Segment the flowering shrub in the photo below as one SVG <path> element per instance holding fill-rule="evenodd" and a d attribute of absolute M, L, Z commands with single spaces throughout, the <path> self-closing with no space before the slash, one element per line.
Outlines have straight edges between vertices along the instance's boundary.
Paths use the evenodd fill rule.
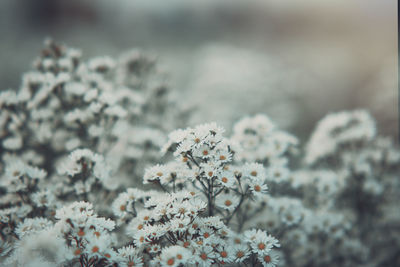
<path fill-rule="evenodd" d="M 267 192 L 265 168 L 261 165 L 254 163 L 241 164 L 233 161 L 233 152 L 230 147 L 229 140 L 222 136 L 223 129 L 214 124 L 205 124 L 192 129 L 179 130 L 171 133 L 169 142 L 164 146 L 164 150 L 173 150 L 176 158 L 173 162 L 148 168 L 144 175 L 144 183 L 151 183 L 165 192 L 129 188 L 114 200 L 112 207 L 117 223 L 117 229 L 114 221 L 98 216 L 89 202 L 75 202 L 57 207 L 54 215 L 54 209 L 47 208 L 35 211 L 30 210 L 20 217 L 22 221 L 14 223 L 15 228 L 11 234 L 17 238 L 13 249 L 5 263 L 26 266 L 40 262 L 47 265 L 116 266 L 172 266 L 189 265 L 198 266 L 251 264 L 252 265 L 276 266 L 279 259 L 279 252 L 274 249 L 280 246 L 278 240 L 265 231 L 252 229 L 242 232 L 244 207 L 254 201 L 258 201 Z M 69 175 L 68 183 L 74 184 L 75 191 L 83 187 L 82 192 L 90 195 L 92 191 L 84 190 L 97 180 L 103 182 L 110 179 L 102 157 L 87 150 L 73 151 L 70 157 L 60 169 L 60 173 Z M 32 181 L 44 178 L 45 173 L 28 165 L 22 165 L 26 170 L 16 176 L 26 178 L 21 180 L 28 188 Z M 25 192 L 23 186 L 17 186 L 15 192 Z M 35 218 L 23 218 L 33 214 Z M 46 207 L 50 207 L 54 203 L 50 202 Z"/>
<path fill-rule="evenodd" d="M 246 118 L 236 124 L 232 139 L 239 140 L 244 150 L 236 154 L 236 158 L 245 158 L 251 155 L 257 161 L 268 167 L 271 161 L 275 163 L 273 169 L 280 165 L 275 162 L 284 162 L 276 174 L 269 172 L 270 195 L 265 196 L 263 208 L 259 210 L 258 218 L 252 220 L 252 224 L 265 229 L 278 236 L 282 245 L 284 258 L 288 266 L 323 266 L 337 264 L 344 266 L 390 266 L 398 260 L 399 248 L 388 245 L 400 242 L 398 226 L 400 220 L 399 213 L 395 207 L 400 198 L 400 185 L 396 176 L 399 172 L 400 152 L 389 139 L 378 136 L 373 118 L 366 111 L 358 110 L 350 112 L 341 112 L 328 115 L 317 126 L 306 146 L 304 155 L 301 160 L 291 152 L 296 144 L 295 139 L 287 138 L 279 138 L 287 141 L 278 145 L 264 145 L 266 139 L 273 143 L 273 136 L 279 133 L 269 119 L 262 115 Z M 292 171 L 288 167 L 288 159 L 292 159 Z"/>
<path fill-rule="evenodd" d="M 0 148 L 1 164 L 16 157 L 27 163 L 42 167 L 52 176 L 59 161 L 68 156 L 73 151 L 80 148 L 87 148 L 104 156 L 117 172 L 113 184 L 132 184 L 132 172 L 144 168 L 140 166 L 158 158 L 159 147 L 165 142 L 164 132 L 172 130 L 177 122 L 171 120 L 184 114 L 179 112 L 168 93 L 165 77 L 158 69 L 154 60 L 137 51 L 126 53 L 116 60 L 109 57 L 97 57 L 84 61 L 79 50 L 59 45 L 47 40 L 41 55 L 34 63 L 34 69 L 23 75 L 20 91 L 8 90 L 0 93 L 0 106 L 2 111 L 0 117 Z M 141 177 L 140 171 L 136 176 Z"/>
<path fill-rule="evenodd" d="M 325 207 L 333 212 L 342 214 L 351 226 L 347 232 L 346 237 L 337 248 L 341 254 L 348 266 L 360 265 L 365 266 L 392 266 L 399 263 L 399 248 L 388 244 L 399 243 L 399 226 L 400 219 L 397 204 L 400 199 L 400 185 L 397 177 L 400 172 L 400 152 L 390 139 L 377 135 L 375 122 L 368 112 L 361 110 L 347 112 L 341 112 L 328 115 L 318 124 L 307 145 L 305 159 L 307 173 L 329 172 L 335 174 L 330 178 L 321 177 L 317 184 L 322 192 L 315 203 Z M 327 140 L 320 144 L 318 140 Z"/>
<path fill-rule="evenodd" d="M 158 160 L 158 152 L 165 141 L 166 132 L 175 122 L 172 117 L 180 117 L 183 113 L 173 104 L 173 100 L 169 95 L 164 76 L 157 68 L 154 60 L 137 51 L 126 53 L 116 60 L 109 57 L 97 57 L 84 61 L 79 50 L 59 45 L 47 40 L 42 55 L 34 62 L 34 69 L 23 75 L 20 91 L 7 90 L 0 93 L 0 157 L 0 168 L 4 174 L 0 184 L 2 194 L 8 192 L 1 200 L 2 217 L 14 217 L 9 219 L 9 225 L 1 225 L 0 229 L 13 229 L 20 218 L 36 216 L 39 209 L 44 214 L 53 212 L 66 201 L 77 200 L 84 200 L 98 203 L 97 208 L 110 211 L 109 205 L 122 186 L 140 184 L 144 164 Z M 17 206 L 18 213 L 14 214 Z"/>
<path fill-rule="evenodd" d="M 164 165 L 157 165 L 147 169 L 144 175 L 144 183 L 151 184 L 163 190 L 165 194 L 153 191 L 145 194 L 134 189 L 130 189 L 125 193 L 120 194 L 113 204 L 114 212 L 121 224 L 127 224 L 126 229 L 128 235 L 132 237 L 137 247 L 144 247 L 146 251 L 152 254 L 154 264 L 164 266 L 177 266 L 181 263 L 202 266 L 221 265 L 228 264 L 232 266 L 236 264 L 244 263 L 253 265 L 257 263 L 266 266 L 275 266 L 278 261 L 278 252 L 273 249 L 280 246 L 277 240 L 262 230 L 250 230 L 240 233 L 245 220 L 242 214 L 247 203 L 258 200 L 261 196 L 266 194 L 266 174 L 263 166 L 254 163 L 240 164 L 234 162 L 229 140 L 222 136 L 223 129 L 212 123 L 173 132 L 169 135 L 169 141 L 164 147 L 164 152 L 172 150 L 176 160 Z M 143 194 L 147 198 L 139 209 L 136 204 L 139 200 L 143 200 Z M 177 253 L 182 255 L 181 260 Z"/>

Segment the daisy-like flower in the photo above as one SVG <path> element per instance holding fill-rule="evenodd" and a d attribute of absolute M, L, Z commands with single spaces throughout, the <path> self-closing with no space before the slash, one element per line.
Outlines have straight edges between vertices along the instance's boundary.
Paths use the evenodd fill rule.
<path fill-rule="evenodd" d="M 25 191 L 29 188 L 34 186 L 38 181 L 43 179 L 48 174 L 43 170 L 26 164 L 20 160 L 11 160 L 6 163 L 5 177 L 5 181 L 3 181 L 3 185 L 6 186 L 8 191 L 11 192 Z"/>
<path fill-rule="evenodd" d="M 120 248 L 118 251 L 119 264 L 120 264 L 125 267 L 139 267 L 143 266 L 143 264 L 142 257 L 138 256 L 138 251 L 132 246 L 127 246 Z"/>
<path fill-rule="evenodd" d="M 263 255 L 261 255 L 259 254 L 257 258 L 258 258 L 259 262 L 264 266 L 262 267 L 275 267 L 278 265 L 279 261 L 279 253 L 273 250 L 270 250 L 269 252 Z"/>
<path fill-rule="evenodd" d="M 221 173 L 222 169 L 221 166 L 214 164 L 216 163 L 212 161 L 208 161 L 208 162 L 200 164 L 200 168 L 203 170 L 205 178 L 210 180 Z"/>
<path fill-rule="evenodd" d="M 147 232 L 143 229 L 137 231 L 133 231 L 131 232 L 133 239 L 133 240 L 135 247 L 140 248 L 144 246 L 147 242 L 146 238 L 147 236 Z"/>
<path fill-rule="evenodd" d="M 57 170 L 60 175 L 67 175 L 70 177 L 75 177 L 79 174 L 82 174 L 86 181 L 91 178 L 100 181 L 105 188 L 110 189 L 115 189 L 115 183 L 110 182 L 111 176 L 111 170 L 104 160 L 104 157 L 91 151 L 90 149 L 77 149 L 70 153 L 69 157 L 62 162 L 61 163 Z"/>
<path fill-rule="evenodd" d="M 210 144 L 212 144 L 212 142 L 210 141 L 217 139 L 221 139 L 223 131 L 225 130 L 223 128 L 218 126 L 215 122 L 211 122 L 213 123 L 210 123 L 199 125 L 195 127 L 194 132 L 202 139 L 206 139 L 206 142 Z"/>
<path fill-rule="evenodd" d="M 87 218 L 93 215 L 94 214 L 93 209 L 93 205 L 90 203 L 82 201 L 78 202 L 75 202 L 67 206 L 65 206 L 57 210 L 56 213 L 55 217 L 58 219 L 63 220 L 67 220 L 73 218 L 82 217 Z"/>
<path fill-rule="evenodd" d="M 160 262 L 161 266 L 169 267 L 174 266 L 178 266 L 182 264 L 186 264 L 188 260 L 189 260 L 191 256 L 191 252 L 187 249 L 183 247 L 179 246 L 169 246 L 171 247 L 164 248 L 161 253 L 160 256 Z"/>
<path fill-rule="evenodd" d="M 191 219 L 189 218 L 185 218 L 181 219 L 177 218 L 170 221 L 170 231 L 179 232 L 177 233 L 182 233 L 186 232 L 188 228 L 191 221 Z"/>
<path fill-rule="evenodd" d="M 0 257 L 3 257 L 7 255 L 12 249 L 12 245 L 9 243 L 0 239 Z"/>
<path fill-rule="evenodd" d="M 245 176 L 252 180 L 255 180 L 264 181 L 266 177 L 266 171 L 263 165 L 258 163 L 248 163 L 244 165 L 244 169 L 243 174 Z"/>
<path fill-rule="evenodd" d="M 200 199 L 202 198 L 199 197 L 194 197 L 190 199 L 189 200 L 191 213 L 193 216 L 193 210 L 196 214 L 197 213 L 201 212 L 205 210 L 207 206 L 207 203 Z M 192 193 L 195 194 L 195 192 Z"/>
<path fill-rule="evenodd" d="M 218 175 L 218 181 L 224 186 L 228 188 L 232 188 L 234 185 L 236 181 L 236 179 L 231 171 L 227 170 L 223 171 Z"/>
<path fill-rule="evenodd" d="M 111 207 L 114 214 L 119 217 L 122 218 L 126 217 L 128 214 L 128 210 L 133 208 L 130 206 L 133 204 L 132 201 L 127 193 L 121 193 L 113 202 Z"/>
<path fill-rule="evenodd" d="M 87 219 L 87 224 L 86 224 L 89 228 L 97 230 L 103 230 L 112 231 L 115 227 L 115 223 L 112 219 L 100 217 L 92 216 Z"/>
<path fill-rule="evenodd" d="M 200 231 L 199 233 L 202 238 L 206 241 L 206 239 L 207 239 L 211 238 L 214 234 L 214 230 L 212 228 L 205 225 L 200 225 Z"/>
<path fill-rule="evenodd" d="M 246 244 L 246 241 L 244 236 L 242 235 L 244 234 L 240 234 L 233 232 L 232 233 L 229 238 L 229 242 L 233 244 L 234 245 L 241 245 Z"/>
<path fill-rule="evenodd" d="M 240 201 L 239 197 L 235 195 L 229 194 L 225 194 L 218 197 L 215 203 L 217 206 L 227 210 L 231 212 L 237 207 Z"/>
<path fill-rule="evenodd" d="M 282 211 L 281 216 L 281 221 L 285 224 L 289 226 L 298 224 L 302 219 L 304 215 L 303 213 L 304 213 L 302 208 L 297 206 L 290 206 L 288 207 Z"/>
<path fill-rule="evenodd" d="M 21 240 L 25 235 L 29 234 L 33 234 L 49 228 L 53 226 L 53 223 L 47 219 L 38 217 L 39 218 L 26 218 L 23 222 L 19 223 L 15 230 L 15 232 Z"/>
<path fill-rule="evenodd" d="M 196 265 L 197 263 L 199 267 L 209 267 L 213 264 L 215 259 L 217 256 L 216 252 L 214 251 L 213 247 L 206 245 L 205 246 L 201 246 L 196 250 L 195 259 Z"/>
<path fill-rule="evenodd" d="M 71 259 L 69 255 L 69 249 L 67 248 L 65 240 L 58 235 L 54 228 L 49 228 L 30 235 L 26 235 L 20 240 L 17 243 L 14 247 L 14 250 L 10 256 L 7 261 L 13 262 L 13 264 L 6 264 L 3 266 L 28 266 L 31 261 L 36 259 L 40 259 L 44 262 L 51 262 L 50 266 L 57 266 L 66 260 Z"/>
<path fill-rule="evenodd" d="M 21 148 L 23 144 L 23 142 L 22 138 L 17 136 L 18 137 L 9 137 L 5 139 L 4 138 L 3 144 L 4 148 L 11 150 L 17 150 Z"/>
<path fill-rule="evenodd" d="M 223 164 L 227 163 L 232 161 L 232 153 L 226 149 L 219 149 L 216 151 L 215 158 L 215 159 L 218 163 Z"/>
<path fill-rule="evenodd" d="M 150 243 L 155 241 L 162 237 L 167 231 L 168 227 L 168 225 L 164 225 L 160 224 L 158 225 L 146 225 L 143 229 L 144 233 L 146 236 L 146 241 Z"/>
<path fill-rule="evenodd" d="M 265 195 L 268 190 L 268 185 L 261 182 L 255 181 L 251 181 L 249 187 L 251 192 L 256 198 L 260 198 L 264 195 Z"/>
<path fill-rule="evenodd" d="M 225 264 L 234 262 L 235 258 L 235 256 L 233 248 L 227 244 L 223 245 L 221 245 L 217 247 L 217 253 L 216 251 L 217 259 L 223 264 Z"/>
<path fill-rule="evenodd" d="M 251 246 L 253 252 L 258 254 L 259 255 L 264 255 L 268 253 L 273 247 L 280 247 L 280 245 L 277 239 L 276 239 L 270 235 L 263 231 L 258 230 L 256 235 L 254 239 L 250 242 L 250 246 Z"/>
<path fill-rule="evenodd" d="M 263 234 L 263 231 L 255 229 L 250 229 L 252 230 L 247 230 L 243 233 L 245 241 L 249 242 L 253 242 L 257 236 L 258 235 Z"/>
<path fill-rule="evenodd" d="M 42 190 L 33 194 L 32 196 L 32 200 L 36 205 L 38 207 L 54 207 L 56 203 L 56 199 L 52 190 L 48 189 L 44 190 Z"/>
<path fill-rule="evenodd" d="M 196 157 L 204 159 L 207 159 L 211 157 L 215 151 L 214 151 L 206 144 L 204 144 L 199 147 L 195 149 L 194 148 L 193 155 Z"/>
<path fill-rule="evenodd" d="M 362 140 L 368 141 L 376 136 L 376 127 L 375 122 L 369 113 L 364 110 L 354 110 L 353 112 L 345 111 L 329 114 L 319 121 L 317 126 L 307 144 L 305 161 L 309 164 L 313 164 L 319 160 L 332 155 L 341 145 Z"/>
<path fill-rule="evenodd" d="M 164 178 L 164 176 L 168 175 L 168 170 L 166 166 L 158 164 L 145 170 L 143 181 L 144 184 L 147 184 L 151 182 L 159 181 Z"/>
<path fill-rule="evenodd" d="M 95 257 L 95 256 L 99 257 L 103 257 L 103 256 L 107 251 L 108 253 L 107 249 L 110 245 L 110 241 L 109 236 L 103 236 L 98 238 L 95 236 L 91 236 L 87 238 L 88 243 L 85 246 L 85 248 L 84 252 L 88 253 L 90 258 L 91 257 Z"/>
<path fill-rule="evenodd" d="M 180 143 L 184 140 L 187 139 L 190 133 L 190 129 L 179 129 L 172 131 L 168 136 L 171 142 L 176 143 Z"/>
<path fill-rule="evenodd" d="M 267 177 L 268 181 L 277 182 L 275 183 L 280 183 L 288 180 L 290 173 L 286 166 L 282 166 L 273 164 L 268 168 L 268 173 Z"/>
<path fill-rule="evenodd" d="M 192 154 L 193 144 L 194 143 L 190 140 L 189 140 L 186 139 L 179 143 L 173 155 L 176 156 L 183 155 Z"/>
<path fill-rule="evenodd" d="M 235 244 L 233 247 L 232 253 L 234 257 L 234 262 L 240 263 L 247 259 L 250 255 L 251 253 L 249 248 L 248 245 L 242 244 Z"/>
<path fill-rule="evenodd" d="M 181 203 L 177 203 L 172 207 L 171 212 L 171 213 L 175 215 L 176 218 L 186 218 L 194 215 L 193 212 L 196 214 L 197 212 L 194 211 L 189 201 L 185 201 Z"/>
<path fill-rule="evenodd" d="M 187 137 L 186 141 L 191 143 L 191 147 L 194 149 L 196 149 L 203 145 L 205 141 L 205 139 L 208 134 L 208 132 L 206 131 L 195 131 L 194 129 L 194 131 L 190 133 Z"/>

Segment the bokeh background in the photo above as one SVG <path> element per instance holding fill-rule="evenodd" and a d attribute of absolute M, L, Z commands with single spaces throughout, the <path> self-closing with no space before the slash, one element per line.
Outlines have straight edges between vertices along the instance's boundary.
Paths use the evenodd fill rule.
<path fill-rule="evenodd" d="M 190 120 L 191 125 L 202 122 L 215 121 L 230 129 L 234 120 L 249 114 L 266 113 L 282 127 L 305 139 L 313 129 L 316 122 L 326 114 L 330 112 L 360 108 L 367 108 L 378 121 L 379 131 L 386 135 L 398 137 L 397 0 L 340 0 L 330 1 L 310 0 L 306 1 L 292 0 L 205 0 L 199 1 L 177 0 L 99 0 L 93 1 L 71 0 L 66 1 L 50 0 L 1 0 L 0 5 L 0 89 L 18 88 L 21 80 L 21 74 L 29 69 L 32 61 L 40 51 L 44 38 L 49 37 L 82 50 L 85 56 L 114 55 L 137 46 L 147 52 L 158 56 L 160 64 L 168 71 L 171 86 L 179 96 L 183 105 L 197 107 Z"/>

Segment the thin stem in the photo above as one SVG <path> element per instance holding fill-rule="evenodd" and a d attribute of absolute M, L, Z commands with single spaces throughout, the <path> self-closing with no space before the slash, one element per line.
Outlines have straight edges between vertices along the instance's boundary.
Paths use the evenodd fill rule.
<path fill-rule="evenodd" d="M 241 195 L 241 197 L 240 201 L 238 205 L 228 218 L 227 217 L 226 221 L 227 226 L 231 220 L 236 213 L 240 208 L 244 201 L 247 195 L 248 191 L 248 188 L 245 193 Z"/>
<path fill-rule="evenodd" d="M 169 191 L 159 182 L 161 181 L 156 181 L 156 183 L 164 192 L 169 193 Z"/>
<path fill-rule="evenodd" d="M 223 187 L 220 189 L 216 192 L 215 191 L 214 198 L 220 194 L 225 188 Z"/>
<path fill-rule="evenodd" d="M 210 180 L 207 180 L 208 190 L 208 196 L 207 194 L 208 202 L 208 214 L 209 216 L 213 216 L 213 205 L 212 200 L 213 202 L 212 187 L 212 183 L 210 183 Z"/>

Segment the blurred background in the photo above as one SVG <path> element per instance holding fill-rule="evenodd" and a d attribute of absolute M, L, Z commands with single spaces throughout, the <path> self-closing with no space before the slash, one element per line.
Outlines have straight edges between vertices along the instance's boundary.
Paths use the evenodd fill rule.
<path fill-rule="evenodd" d="M 45 37 L 51 37 L 58 41 L 82 50 L 85 57 L 104 55 L 115 56 L 128 49 L 138 47 L 151 54 L 157 55 L 161 66 L 169 72 L 171 87 L 177 92 L 183 105 L 195 105 L 197 109 L 190 120 L 191 125 L 214 120 L 230 130 L 233 121 L 246 115 L 264 112 L 281 126 L 304 139 L 309 135 L 317 121 L 330 112 L 360 108 L 367 108 L 378 121 L 379 133 L 398 137 L 397 36 L 397 0 L 308 1 L 288 0 L 203 0 L 199 1 L 177 0 L 101 0 L 93 1 L 71 0 L 1 0 L 0 5 L 0 89 L 18 88 L 21 81 L 21 74 L 29 69 L 32 61 L 40 51 Z"/>

